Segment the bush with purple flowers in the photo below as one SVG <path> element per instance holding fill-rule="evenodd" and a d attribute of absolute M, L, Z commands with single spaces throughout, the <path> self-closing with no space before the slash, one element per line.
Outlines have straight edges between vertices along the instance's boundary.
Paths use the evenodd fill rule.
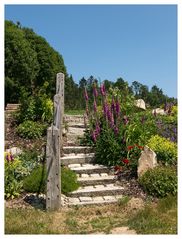
<path fill-rule="evenodd" d="M 160 116 L 151 114 L 151 111 L 139 111 L 134 104 L 134 97 L 129 93 L 123 96 L 118 88 L 110 88 L 108 93 L 106 92 L 104 84 L 101 84 L 100 89 L 98 88 L 97 84 L 93 84 L 93 91 L 92 101 L 88 96 L 86 87 L 84 92 L 86 103 L 86 110 L 89 121 L 89 127 L 87 130 L 87 139 L 89 139 L 89 144 L 95 146 L 95 152 L 96 162 L 105 165 L 117 167 L 117 172 L 127 169 L 135 175 L 137 171 L 138 160 L 145 145 L 146 145 L 153 136 L 159 134 L 167 134 L 167 130 L 170 131 L 170 138 L 174 137 L 174 142 L 177 137 L 177 130 L 173 127 L 177 121 L 177 111 L 171 107 L 167 116 Z M 159 122 L 161 121 L 163 125 L 167 126 L 166 128 L 162 127 L 160 133 L 159 126 Z M 173 126 L 168 126 L 172 123 Z"/>
<path fill-rule="evenodd" d="M 125 97 L 122 97 L 119 90 L 117 88 L 111 89 L 108 94 L 105 89 L 104 84 L 101 84 L 100 89 L 101 90 L 97 89 L 96 85 L 93 86 L 93 107 L 92 105 L 88 111 L 89 103 L 86 88 L 84 93 L 86 102 L 86 112 L 88 112 L 89 123 L 90 125 L 89 132 L 87 129 L 87 140 L 88 138 L 88 132 L 90 133 L 90 137 L 95 148 L 96 162 L 110 166 L 121 165 L 119 166 L 127 167 L 133 165 L 132 162 L 133 159 L 128 159 L 127 156 L 129 157 L 128 153 L 127 146 L 132 143 L 138 143 L 135 138 L 131 139 L 134 141 L 129 140 L 128 134 L 130 125 L 134 123 L 133 118 L 134 99 L 132 95 L 125 95 Z M 98 92 L 100 91 L 100 97 Z M 126 160 L 128 163 L 127 165 Z"/>

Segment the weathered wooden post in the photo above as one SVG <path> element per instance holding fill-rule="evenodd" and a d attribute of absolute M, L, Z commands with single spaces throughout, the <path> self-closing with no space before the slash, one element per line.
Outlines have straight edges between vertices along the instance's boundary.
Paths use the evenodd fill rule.
<path fill-rule="evenodd" d="M 47 133 L 46 157 L 47 178 L 47 182 L 46 203 L 46 209 L 49 210 L 57 210 L 60 208 L 61 198 L 61 192 L 60 171 L 60 146 L 59 129 L 56 127 L 52 125 L 52 126 L 48 128 Z"/>
<path fill-rule="evenodd" d="M 54 114 L 53 125 L 47 129 L 47 134 L 46 157 L 47 179 L 46 203 L 46 209 L 49 210 L 57 210 L 60 208 L 61 204 L 61 175 L 60 154 L 63 143 L 62 142 L 62 127 L 63 123 L 64 105 L 64 74 L 60 73 L 57 74 L 56 85 L 56 94 L 54 97 Z"/>
<path fill-rule="evenodd" d="M 60 126 L 58 127 L 60 130 L 60 135 L 61 151 L 61 155 L 62 153 L 62 130 L 63 126 L 64 112 L 64 81 L 65 77 L 63 73 L 59 73 L 57 74 L 56 85 L 56 95 L 59 95 L 60 97 L 60 103 L 61 107 L 60 112 Z"/>

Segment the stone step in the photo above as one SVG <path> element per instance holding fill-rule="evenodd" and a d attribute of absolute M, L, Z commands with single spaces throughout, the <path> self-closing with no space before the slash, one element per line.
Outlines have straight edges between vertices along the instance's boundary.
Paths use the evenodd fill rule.
<path fill-rule="evenodd" d="M 103 173 L 108 173 L 112 170 L 111 169 L 103 165 L 102 165 L 87 163 L 78 164 L 80 163 L 76 164 L 69 164 L 68 167 L 72 170 L 78 174 L 87 174 L 100 173 L 98 174 Z"/>
<path fill-rule="evenodd" d="M 107 196 L 109 195 L 105 196 L 101 196 L 91 197 L 77 197 L 79 198 L 71 197 L 73 198 L 68 197 L 68 204 L 69 206 L 76 205 L 80 206 L 95 205 L 106 204 L 117 203 L 119 199 L 120 199 L 124 196 L 122 195 Z"/>
<path fill-rule="evenodd" d="M 69 126 L 67 135 L 73 135 L 79 137 L 79 136 L 83 136 L 85 132 L 85 128 L 74 127 L 70 127 Z"/>
<path fill-rule="evenodd" d="M 79 123 L 75 122 L 69 122 L 68 125 L 69 129 L 70 127 L 77 128 L 81 128 L 85 129 L 85 124 L 84 123 L 80 123 L 79 121 Z"/>
<path fill-rule="evenodd" d="M 7 104 L 6 106 L 6 110 L 9 110 L 12 111 L 10 110 L 15 111 L 20 107 L 20 104 Z"/>
<path fill-rule="evenodd" d="M 84 116 L 82 115 L 64 115 L 64 121 L 71 123 L 69 122 L 75 122 L 79 123 L 80 122 L 84 123 Z"/>
<path fill-rule="evenodd" d="M 82 153 L 85 154 L 91 153 L 95 150 L 91 147 L 83 146 L 66 146 L 68 147 L 63 147 L 63 150 L 64 154 L 69 154 L 73 153 L 78 154 Z"/>
<path fill-rule="evenodd" d="M 125 188 L 120 186 L 116 186 L 113 184 L 108 184 L 104 185 L 99 185 L 85 186 L 81 187 L 77 190 L 70 193 L 69 192 L 69 197 L 75 197 L 73 198 L 80 197 L 84 197 L 101 196 L 106 196 L 121 195 L 124 189 Z"/>
<path fill-rule="evenodd" d="M 66 166 L 72 164 L 79 164 L 90 163 L 94 162 L 94 158 L 95 154 L 94 153 L 82 154 L 84 153 L 80 154 L 82 153 L 78 154 L 70 154 L 64 155 L 64 156 L 60 158 L 60 162 L 61 164 Z"/>
<path fill-rule="evenodd" d="M 81 186 L 98 185 L 104 184 L 103 185 L 107 184 L 111 183 L 110 184 L 115 182 L 116 181 L 116 177 L 112 175 L 108 175 L 107 173 L 102 173 L 98 174 L 83 174 L 79 175 L 77 181 L 78 179 L 78 181 Z"/>

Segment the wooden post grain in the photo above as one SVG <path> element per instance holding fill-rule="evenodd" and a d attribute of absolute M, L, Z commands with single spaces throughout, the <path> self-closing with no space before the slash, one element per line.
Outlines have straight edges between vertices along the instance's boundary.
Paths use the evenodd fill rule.
<path fill-rule="evenodd" d="M 63 146 L 62 131 L 64 130 L 62 130 L 64 126 L 63 124 L 64 118 L 64 85 L 65 77 L 63 73 L 58 73 L 56 79 L 56 95 L 59 95 L 60 104 L 58 105 L 60 105 L 59 112 L 60 116 L 58 117 L 60 117 L 60 121 L 59 122 L 60 126 L 57 127 L 60 129 L 60 146 L 61 156 L 63 153 Z M 57 97 L 58 99 L 58 96 Z"/>
<path fill-rule="evenodd" d="M 47 129 L 47 135 L 46 156 L 46 161 L 47 177 L 47 181 L 46 202 L 46 209 L 49 210 L 57 210 L 60 208 L 61 200 L 61 189 L 60 185 L 61 185 L 60 164 L 60 149 L 59 134 L 59 130 L 56 126 L 52 126 Z"/>
<path fill-rule="evenodd" d="M 46 154 L 46 158 L 47 180 L 46 203 L 46 209 L 49 210 L 57 210 L 60 208 L 61 204 L 61 174 L 60 155 L 62 151 L 63 146 L 62 133 L 63 124 L 64 106 L 64 75 L 63 73 L 59 73 L 57 74 L 56 83 L 56 93 L 54 97 L 54 114 L 53 125 L 47 129 L 47 137 Z"/>

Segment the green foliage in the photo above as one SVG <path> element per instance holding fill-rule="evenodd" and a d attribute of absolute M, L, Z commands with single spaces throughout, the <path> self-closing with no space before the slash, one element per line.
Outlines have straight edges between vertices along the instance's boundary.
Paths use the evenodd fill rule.
<path fill-rule="evenodd" d="M 140 184 L 147 193 L 153 196 L 160 197 L 164 197 L 168 195 L 169 194 L 176 195 L 177 193 L 177 177 L 176 170 L 170 167 L 156 167 L 156 168 L 149 170 L 142 175 L 139 179 L 139 182 Z"/>
<path fill-rule="evenodd" d="M 70 191 L 71 192 L 75 190 L 78 189 L 79 185 L 78 181 L 77 183 L 77 178 L 76 173 L 70 170 L 70 169 L 66 167 L 62 167 L 61 170 L 61 189 L 62 193 L 67 195 Z"/>
<path fill-rule="evenodd" d="M 126 145 L 122 143 L 122 127 L 120 133 L 121 136 L 119 137 L 116 135 L 114 133 L 112 129 L 107 129 L 103 128 L 101 132 L 99 137 L 97 139 L 95 146 L 95 152 L 96 162 L 102 164 L 109 166 L 118 165 L 118 164 L 122 164 L 122 158 L 126 158 L 126 153 L 127 155 L 126 149 Z"/>
<path fill-rule="evenodd" d="M 41 124 L 41 123 L 28 120 L 20 124 L 17 128 L 17 132 L 20 137 L 25 138 L 33 139 L 40 138 L 45 132 L 47 126 Z"/>
<path fill-rule="evenodd" d="M 177 144 L 168 140 L 165 138 L 158 136 L 160 135 L 154 135 L 156 136 L 152 136 L 150 140 L 148 141 L 148 145 L 157 155 L 157 159 L 162 163 L 166 165 L 170 165 L 172 164 L 176 165 L 177 163 Z"/>
<path fill-rule="evenodd" d="M 6 102 L 17 102 L 19 98 L 20 94 L 20 87 L 25 86 L 27 91 L 32 92 L 34 88 L 34 82 L 38 74 L 39 66 L 37 59 L 37 54 L 31 46 L 30 42 L 25 39 L 25 36 L 23 31 L 10 21 L 5 21 L 5 81 L 6 79 L 5 86 L 5 96 Z"/>
<path fill-rule="evenodd" d="M 26 192 L 38 193 L 43 192 L 45 193 L 46 181 L 46 174 L 45 167 L 44 167 L 41 165 L 40 164 L 37 168 L 33 169 L 33 171 L 26 177 L 25 178 L 23 182 L 23 187 Z"/>
<path fill-rule="evenodd" d="M 23 185 L 21 180 L 24 175 L 24 170 L 25 170 L 22 165 L 20 160 L 16 158 L 12 158 L 14 157 L 8 153 L 5 153 L 5 157 L 4 161 L 5 165 L 5 172 L 4 176 L 5 184 L 5 198 L 13 198 L 19 196 L 20 192 L 22 191 L 22 187 Z"/>
<path fill-rule="evenodd" d="M 43 155 L 38 155 L 38 154 L 34 149 L 32 150 L 26 151 L 22 153 L 18 156 L 18 158 L 21 162 L 23 166 L 26 170 L 26 174 L 25 172 L 24 175 L 25 177 L 29 175 L 33 169 L 37 167 L 40 163 L 41 162 L 43 161 Z"/>
<path fill-rule="evenodd" d="M 34 33 L 32 29 L 24 28 L 20 27 L 9 21 L 5 21 L 5 81 L 6 102 L 18 102 L 20 99 L 20 91 L 22 87 L 30 95 L 36 95 L 36 91 L 42 87 L 46 81 L 49 82 L 49 86 L 50 86 L 47 90 L 46 95 L 52 97 L 55 92 L 55 77 L 58 72 L 63 72 L 66 76 L 66 70 L 62 56 L 51 47 L 44 38 L 41 37 Z"/>
<path fill-rule="evenodd" d="M 21 103 L 20 110 L 17 115 L 16 118 L 19 124 L 27 120 L 40 121 L 44 123 L 45 122 L 49 124 L 52 122 L 53 118 L 53 103 L 51 99 L 46 95 L 46 89 L 48 88 L 49 84 L 50 83 L 46 82 L 44 84 L 37 93 L 36 95 L 30 95 L 23 89 L 22 88 L 20 101 Z"/>
<path fill-rule="evenodd" d="M 157 133 L 157 128 L 154 116 L 152 115 L 150 111 L 145 111 L 147 112 L 138 112 L 134 113 L 129 116 L 130 120 L 130 122 L 127 126 L 126 131 L 126 141 L 128 145 L 138 144 L 141 145 L 145 145 L 147 141 L 151 138 L 151 136 Z"/>
<path fill-rule="evenodd" d="M 93 140 L 91 136 L 91 133 L 89 129 L 86 129 L 84 133 L 84 135 L 80 140 L 80 145 L 87 146 L 94 146 L 94 144 Z"/>
<path fill-rule="evenodd" d="M 41 192 L 45 193 L 46 181 L 46 171 L 44 166 L 40 165 L 36 168 L 34 168 L 32 172 L 24 179 L 23 186 L 24 190 L 28 192 L 40 193 Z M 61 170 L 61 187 L 62 193 L 66 194 L 77 189 L 79 186 L 78 182 L 77 181 L 76 173 L 75 173 L 68 168 L 64 167 L 62 167 Z"/>

